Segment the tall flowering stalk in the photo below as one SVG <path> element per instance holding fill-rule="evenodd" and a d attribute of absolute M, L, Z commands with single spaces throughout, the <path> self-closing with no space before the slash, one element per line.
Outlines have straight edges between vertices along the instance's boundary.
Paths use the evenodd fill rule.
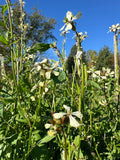
<path fill-rule="evenodd" d="M 74 80 L 76 72 L 78 72 L 78 74 L 81 79 L 81 91 L 79 90 L 81 93 L 78 95 L 80 95 L 79 100 L 80 100 L 79 107 L 79 111 L 81 111 L 83 103 L 84 86 L 84 77 L 86 74 L 84 72 L 84 67 L 85 69 L 83 62 L 82 53 L 83 55 L 83 49 L 81 44 L 83 40 L 87 37 L 87 32 L 85 32 L 85 36 L 82 32 L 77 32 L 76 27 L 74 21 L 75 20 L 81 18 L 81 12 L 78 12 L 76 16 L 73 15 L 72 12 L 68 11 L 66 14 L 66 16 L 64 20 L 62 21 L 66 24 L 59 30 L 62 31 L 61 35 L 66 36 L 64 35 L 70 31 L 68 30 L 73 30 L 75 33 L 75 35 L 77 43 L 77 51 L 75 63 L 75 69 L 73 75 L 73 84 L 72 86 L 74 86 Z M 74 87 L 72 87 L 73 90 Z M 81 66 L 81 71 L 80 69 Z M 87 83 L 87 80 L 86 81 Z"/>
<path fill-rule="evenodd" d="M 87 83 L 86 75 L 85 72 L 87 72 L 86 67 L 84 67 L 83 58 L 83 49 L 81 44 L 83 40 L 87 37 L 87 33 L 85 31 L 85 35 L 81 32 L 77 32 L 75 22 L 74 24 L 74 20 L 79 19 L 81 16 L 81 12 L 77 12 L 79 13 L 75 16 L 71 13 L 73 12 L 68 11 L 66 14 L 66 16 L 64 20 L 62 21 L 65 23 L 63 27 L 59 30 L 63 32 L 61 33 L 65 38 L 65 34 L 69 32 L 69 30 L 73 30 L 75 33 L 76 40 L 77 44 L 77 53 L 75 59 L 75 66 L 73 74 L 72 91 L 72 95 L 74 95 L 74 85 L 76 72 L 77 72 L 79 77 L 81 80 L 81 86 L 77 85 L 77 92 L 79 96 L 79 101 L 78 108 L 79 112 L 82 112 L 83 114 L 84 108 L 84 102 L 83 104 L 84 100 L 83 101 L 84 97 L 84 84 L 85 86 L 84 82 Z M 80 126 L 79 131 L 79 142 L 78 151 L 77 160 L 79 159 L 80 154 L 81 140 L 82 130 L 82 126 Z M 71 99 L 71 106 L 73 106 L 73 96 Z M 80 123 L 82 123 L 81 120 Z"/>
<path fill-rule="evenodd" d="M 22 61 L 23 57 L 23 43 L 24 29 L 24 24 L 23 24 L 25 13 L 24 14 L 23 10 L 25 3 L 23 0 L 19 0 L 20 6 L 20 11 L 21 15 L 20 18 L 20 22 L 21 36 L 21 45 L 20 50 L 21 48 L 20 53 L 20 72 L 22 69 L 22 63 L 23 59 Z"/>
<path fill-rule="evenodd" d="M 10 0 L 6 0 L 8 10 L 9 20 L 10 28 L 9 29 L 11 37 L 10 38 L 11 42 L 10 40 L 11 45 L 10 49 L 11 53 L 12 67 L 13 76 L 15 85 L 16 87 L 16 82 L 15 69 L 14 60 L 14 56 L 13 43 L 13 30 L 12 21 L 11 8 L 10 6 L 11 4 Z"/>
<path fill-rule="evenodd" d="M 114 25 L 111 25 L 113 26 L 108 28 L 110 28 L 110 32 L 111 30 L 114 34 L 114 69 L 116 81 L 116 101 L 119 102 L 119 96 L 118 98 L 119 94 L 119 72 L 118 57 L 118 36 L 120 33 L 120 25 L 118 24 Z"/>

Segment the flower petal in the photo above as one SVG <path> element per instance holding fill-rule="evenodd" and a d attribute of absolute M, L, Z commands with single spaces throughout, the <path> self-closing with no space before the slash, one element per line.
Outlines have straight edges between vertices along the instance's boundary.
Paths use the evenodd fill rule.
<path fill-rule="evenodd" d="M 63 105 L 63 106 L 67 111 L 68 113 L 70 111 L 70 107 L 66 106 L 68 105 Z"/>
<path fill-rule="evenodd" d="M 70 23 L 66 26 L 65 31 L 71 30 L 72 29 L 72 25 Z"/>
<path fill-rule="evenodd" d="M 59 64 L 59 61 L 56 61 L 53 65 L 51 69 L 55 69 L 58 65 L 59 67 L 60 62 Z"/>
<path fill-rule="evenodd" d="M 57 76 L 59 75 L 59 72 L 55 71 L 53 71 L 54 75 Z"/>
<path fill-rule="evenodd" d="M 46 129 L 48 129 L 54 125 L 46 123 L 45 126 Z"/>
<path fill-rule="evenodd" d="M 50 79 L 51 75 L 51 71 L 49 71 L 45 73 L 45 77 L 48 79 Z"/>
<path fill-rule="evenodd" d="M 67 113 L 54 113 L 53 116 L 55 119 L 59 119 L 63 117 L 65 115 L 67 115 Z"/>
<path fill-rule="evenodd" d="M 44 64 L 48 62 L 48 60 L 46 58 L 40 62 L 40 64 Z"/>
<path fill-rule="evenodd" d="M 75 17 L 75 19 L 80 19 L 82 15 L 80 11 L 79 11 Z"/>
<path fill-rule="evenodd" d="M 79 58 L 80 58 L 83 52 L 81 51 L 77 51 L 76 57 Z"/>
<path fill-rule="evenodd" d="M 65 24 L 60 30 L 61 31 L 65 28 Z"/>
<path fill-rule="evenodd" d="M 71 126 L 76 128 L 80 126 L 80 124 L 75 118 L 70 115 L 69 117 L 70 121 L 70 126 Z"/>
<path fill-rule="evenodd" d="M 77 111 L 76 112 L 72 112 L 71 114 L 81 119 L 81 121 L 83 116 L 81 112 Z"/>
<path fill-rule="evenodd" d="M 66 14 L 66 19 L 67 17 L 68 21 L 71 21 L 73 16 L 72 13 L 73 12 L 68 11 Z"/>

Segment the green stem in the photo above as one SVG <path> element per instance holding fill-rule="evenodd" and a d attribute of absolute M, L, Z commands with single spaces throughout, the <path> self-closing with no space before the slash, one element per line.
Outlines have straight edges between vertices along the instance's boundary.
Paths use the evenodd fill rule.
<path fill-rule="evenodd" d="M 93 139 L 95 146 L 95 150 L 98 157 L 98 160 L 102 160 L 101 159 L 100 155 L 97 149 L 97 144 L 95 142 L 95 138 L 93 138 Z"/>
<path fill-rule="evenodd" d="M 12 40 L 13 42 L 12 38 L 13 40 L 13 35 L 12 22 L 10 8 L 10 1 L 8 0 L 6 0 L 7 5 L 8 9 L 9 20 L 10 26 L 11 40 L 11 44 L 12 44 L 10 48 L 11 52 L 12 68 L 13 76 L 15 85 L 17 88 L 16 79 L 15 73 L 14 60 L 14 54 Z"/>
<path fill-rule="evenodd" d="M 31 149 L 31 138 L 32 132 L 36 122 L 38 113 L 40 111 L 41 101 L 41 97 L 42 99 L 41 94 L 42 96 L 41 91 L 41 87 L 39 87 L 39 98 L 38 105 L 35 112 L 35 119 L 31 128 L 30 127 L 29 136 L 28 149 L 28 151 L 26 155 L 27 158 L 29 154 Z M 40 113 L 40 115 L 41 115 L 41 114 Z"/>
<path fill-rule="evenodd" d="M 79 135 L 79 142 L 78 149 L 77 160 L 79 160 L 80 153 L 81 141 L 81 136 L 82 130 L 82 126 L 80 126 Z"/>
<path fill-rule="evenodd" d="M 65 156 L 65 160 L 67 160 L 67 147 L 66 138 L 63 128 L 62 130 L 64 141 L 64 146 Z"/>
<path fill-rule="evenodd" d="M 84 74 L 85 78 L 85 84 L 87 87 L 87 67 L 88 66 L 84 65 L 84 70 L 85 76 Z"/>
<path fill-rule="evenodd" d="M 118 47 L 117 34 L 115 34 L 114 37 L 114 67 L 115 71 L 116 85 L 116 100 L 119 105 L 118 91 L 119 93 L 119 72 L 118 59 Z M 118 109 L 117 110 L 118 112 Z"/>

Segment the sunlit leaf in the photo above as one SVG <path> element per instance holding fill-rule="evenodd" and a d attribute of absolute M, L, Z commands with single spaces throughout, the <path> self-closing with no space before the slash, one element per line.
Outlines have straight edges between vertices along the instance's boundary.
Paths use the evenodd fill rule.
<path fill-rule="evenodd" d="M 50 45 L 48 44 L 42 43 L 39 43 L 35 44 L 32 48 L 28 50 L 28 53 L 36 53 L 37 51 L 42 52 L 43 52 L 49 49 L 50 47 Z"/>
<path fill-rule="evenodd" d="M 55 135 L 51 136 L 48 135 L 46 136 L 37 143 L 38 146 L 40 146 L 45 143 L 47 143 L 53 139 L 54 137 L 55 139 Z"/>
<path fill-rule="evenodd" d="M 2 6 L 1 5 L 2 10 L 2 14 L 5 14 L 5 12 L 8 8 L 7 4 L 6 4 Z"/>
<path fill-rule="evenodd" d="M 1 35 L 0 38 L 0 42 L 4 43 L 4 44 L 8 45 L 8 41 L 4 38 L 5 37 Z"/>

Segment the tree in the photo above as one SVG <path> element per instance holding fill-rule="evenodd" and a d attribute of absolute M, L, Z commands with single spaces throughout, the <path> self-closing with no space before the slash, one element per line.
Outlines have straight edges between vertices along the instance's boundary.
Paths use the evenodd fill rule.
<path fill-rule="evenodd" d="M 66 68 L 68 71 L 68 73 L 72 73 L 74 66 L 74 58 L 77 52 L 77 47 L 78 46 L 74 45 L 73 46 L 71 49 L 70 53 L 66 62 Z"/>
<path fill-rule="evenodd" d="M 32 47 L 34 45 L 38 42 L 41 43 L 46 43 L 51 40 L 56 40 L 56 39 L 52 32 L 55 28 L 55 26 L 56 22 L 54 18 L 49 18 L 45 17 L 42 15 L 40 10 L 37 10 L 37 8 L 32 8 L 32 12 L 31 13 L 27 13 L 27 11 L 23 10 L 22 15 L 23 13 L 23 25 L 25 33 L 23 41 L 28 47 L 28 45 Z M 21 23 L 21 10 L 19 2 L 16 2 L 12 7 L 12 23 L 14 38 L 14 40 L 17 40 L 21 38 L 21 31 L 20 27 Z M 5 35 L 7 32 L 8 27 L 9 28 L 8 14 L 6 11 L 4 16 L 1 9 L 3 9 L 1 5 L 0 16 L 0 35 Z M 7 57 L 7 56 L 9 57 L 10 56 L 10 52 L 9 47 L 5 44 L 1 42 L 0 43 L 0 54 L 1 54 Z M 21 45 L 19 44 L 18 46 L 20 47 Z"/>
<path fill-rule="evenodd" d="M 23 11 L 22 13 L 21 10 L 19 2 L 16 2 L 12 7 L 12 25 L 14 37 L 14 41 L 16 40 L 18 44 L 18 48 L 20 51 L 21 43 L 22 42 L 18 41 L 21 37 L 21 34 L 22 32 L 20 28 L 21 22 L 21 12 L 23 15 L 23 20 L 24 34 L 24 38 L 22 39 L 25 45 L 28 46 L 32 47 L 34 45 L 38 42 L 41 43 L 46 43 L 51 40 L 56 40 L 52 32 L 54 30 L 56 22 L 54 18 L 48 18 L 43 16 L 40 11 L 35 8 L 33 8 L 31 13 L 27 13 L 22 7 Z M 5 38 L 6 34 L 9 34 L 8 29 L 9 27 L 8 14 L 6 11 L 4 15 L 2 12 L 2 9 L 6 7 L 1 6 L 0 15 L 0 37 L 1 35 Z M 0 54 L 6 57 L 5 58 L 5 59 L 9 59 L 8 63 L 6 60 L 6 62 L 8 65 L 10 61 L 10 56 L 11 56 L 10 52 L 10 48 L 4 43 L 0 42 Z M 9 35 L 7 35 L 7 39 L 8 38 L 11 36 Z"/>
<path fill-rule="evenodd" d="M 94 67 L 98 58 L 97 53 L 95 50 L 89 50 L 88 49 L 86 58 L 88 69 L 92 67 L 93 65 Z"/>
<path fill-rule="evenodd" d="M 114 67 L 114 61 L 113 63 L 114 56 L 112 51 L 109 47 L 105 46 L 104 45 L 103 49 L 100 50 L 98 56 L 98 58 L 96 63 L 96 67 L 99 71 L 100 69 L 101 71 L 102 67 L 109 68 L 113 69 Z"/>
<path fill-rule="evenodd" d="M 41 14 L 41 10 L 37 10 L 37 8 L 32 8 L 32 12 L 30 13 L 26 13 L 28 12 L 24 11 L 25 16 L 24 17 L 24 24 L 29 24 L 29 26 L 26 32 L 25 38 L 25 42 L 33 46 L 37 42 L 41 43 L 46 42 L 49 40 L 54 40 L 56 39 L 52 32 L 55 28 L 55 26 L 56 22 L 54 18 L 49 18 L 45 17 Z M 20 32 L 19 25 L 21 24 L 20 17 L 20 6 L 18 2 L 17 1 L 14 5 L 13 12 L 13 17 L 14 15 L 13 21 L 14 27 L 14 31 L 17 35 L 21 33 Z"/>

